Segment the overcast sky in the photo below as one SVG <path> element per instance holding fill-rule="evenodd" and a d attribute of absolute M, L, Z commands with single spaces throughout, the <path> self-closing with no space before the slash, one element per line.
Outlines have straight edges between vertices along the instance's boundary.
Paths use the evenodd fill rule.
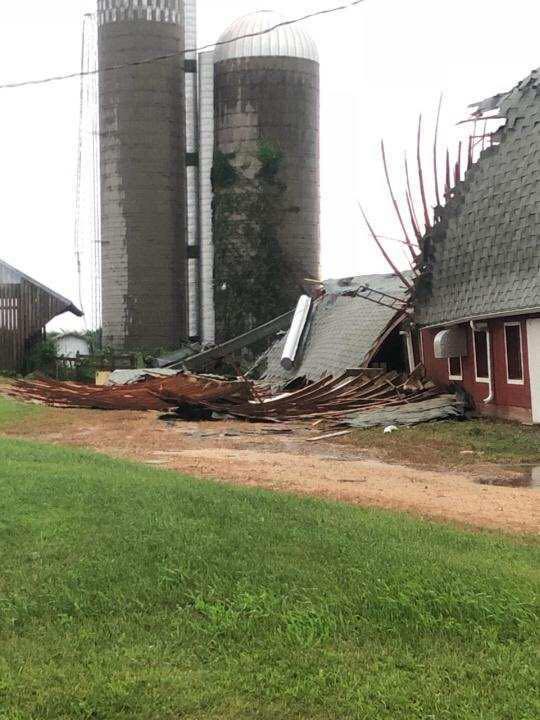
<path fill-rule="evenodd" d="M 540 24 L 540 5 L 537 0 L 368 0 L 361 6 L 304 23 L 319 45 L 321 65 L 322 241 L 323 276 L 332 277 L 388 270 L 364 227 L 356 203 L 361 200 L 378 232 L 389 237 L 399 237 L 384 179 L 379 148 L 380 139 L 385 138 L 390 165 L 395 169 L 395 188 L 402 193 L 402 161 L 404 150 L 414 156 L 417 115 L 425 114 L 425 172 L 431 167 L 431 145 L 439 94 L 445 94 L 441 123 L 441 155 L 448 144 L 453 149 L 465 130 L 455 125 L 468 115 L 467 104 L 511 88 L 538 65 L 538 28 Z M 0 91 L 0 257 L 59 292 L 77 301 L 78 293 L 73 246 L 79 99 L 79 83 L 75 79 L 45 86 Z M 16 3 L 0 0 L 0 83 L 79 70 L 83 13 L 95 11 L 95 0 L 28 0 Z M 336 0 L 274 0 L 227 0 L 199 0 L 199 45 L 213 42 L 236 17 L 261 9 L 275 9 L 290 17 L 337 4 Z M 401 266 L 404 262 L 400 244 L 388 240 L 388 246 Z M 65 315 L 59 325 L 73 328 L 76 322 Z"/>

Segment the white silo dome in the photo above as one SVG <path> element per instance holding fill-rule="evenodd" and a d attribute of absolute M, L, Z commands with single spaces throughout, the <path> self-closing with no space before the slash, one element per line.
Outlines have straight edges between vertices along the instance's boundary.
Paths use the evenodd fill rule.
<path fill-rule="evenodd" d="M 268 30 L 285 21 L 284 17 L 272 11 L 259 11 L 236 20 L 219 38 L 218 43 L 227 42 L 227 44 L 217 46 L 215 52 L 215 62 L 248 57 L 288 57 L 311 60 L 318 63 L 319 57 L 317 47 L 314 41 L 300 23 L 283 26 L 264 34 L 257 34 Z"/>

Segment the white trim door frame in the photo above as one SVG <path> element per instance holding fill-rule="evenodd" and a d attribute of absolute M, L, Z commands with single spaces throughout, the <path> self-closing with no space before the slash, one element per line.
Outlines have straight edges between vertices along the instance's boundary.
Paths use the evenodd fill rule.
<path fill-rule="evenodd" d="M 540 318 L 527 320 L 527 331 L 528 351 L 529 369 L 531 393 L 533 422 L 540 424 Z"/>
<path fill-rule="evenodd" d="M 505 322 L 504 325 L 505 363 L 506 361 L 506 382 L 510 385 L 525 385 L 524 372 L 524 364 L 523 341 L 523 331 L 521 322 Z M 520 352 L 521 373 L 522 375 L 521 379 L 511 379 L 509 376 L 509 353 L 507 331 L 508 327 L 517 327 L 519 330 Z"/>

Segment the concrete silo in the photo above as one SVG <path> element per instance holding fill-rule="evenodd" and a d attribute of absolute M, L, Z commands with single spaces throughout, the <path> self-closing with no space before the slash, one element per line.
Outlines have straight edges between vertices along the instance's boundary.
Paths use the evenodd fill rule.
<path fill-rule="evenodd" d="M 195 72 L 195 61 L 185 62 L 186 25 L 183 0 L 98 0 L 98 36 L 100 79 L 100 126 L 101 148 L 103 339 L 105 345 L 121 349 L 176 347 L 188 334 L 188 257 L 197 253 L 188 251 L 188 207 L 186 167 L 190 165 L 190 153 L 186 154 L 186 88 L 195 84 L 186 82 L 186 73 Z M 174 57 L 140 65 L 132 64 L 165 55 Z"/>
<path fill-rule="evenodd" d="M 264 33 L 284 20 L 274 12 L 264 11 L 252 14 L 235 22 L 221 37 L 214 53 L 214 208 L 213 246 L 214 256 L 214 291 L 217 339 L 245 329 L 254 322 L 262 322 L 290 309 L 298 295 L 303 279 L 319 277 L 320 246 L 319 95 L 319 68 L 317 47 L 300 24 L 286 26 Z M 272 272 L 266 272 L 264 254 L 258 270 L 249 255 L 260 251 L 248 248 L 247 236 L 256 230 L 257 217 L 251 217 L 252 222 L 237 222 L 221 232 L 215 220 L 223 209 L 220 198 L 224 197 L 216 169 L 216 162 L 226 163 L 229 174 L 260 181 L 262 157 L 266 156 L 270 168 L 272 151 L 278 152 L 279 170 L 276 177 L 270 179 L 271 191 L 284 188 L 281 215 L 275 217 L 279 263 Z M 230 192 L 237 192 L 236 219 L 243 213 L 244 184 Z M 236 279 L 230 280 L 224 267 L 227 263 Z M 206 277 L 203 260 L 203 297 Z M 202 257 L 206 256 L 203 236 Z M 258 301 L 266 296 L 266 305 Z M 239 321 L 230 318 L 238 315 Z"/>

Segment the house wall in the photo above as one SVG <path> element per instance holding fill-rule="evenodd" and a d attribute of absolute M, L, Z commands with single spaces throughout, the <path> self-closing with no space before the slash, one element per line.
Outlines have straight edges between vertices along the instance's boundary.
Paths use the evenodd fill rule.
<path fill-rule="evenodd" d="M 72 358 L 76 357 L 77 353 L 81 355 L 89 355 L 89 344 L 85 339 L 74 335 L 68 335 L 66 336 L 58 337 L 55 341 L 55 343 L 58 355 L 64 357 Z"/>
<path fill-rule="evenodd" d="M 434 358 L 434 339 L 440 329 L 423 329 L 422 334 L 424 362 L 427 376 L 440 385 L 446 386 L 452 383 L 459 385 L 472 397 L 477 411 L 483 414 L 495 415 L 528 422 L 532 419 L 531 406 L 532 408 L 527 329 L 527 320 L 522 318 L 508 317 L 487 321 L 491 339 L 491 355 L 492 379 L 495 397 L 493 403 L 485 404 L 484 400 L 489 396 L 490 387 L 488 382 L 476 380 L 473 332 L 468 324 L 464 325 L 467 332 L 467 356 L 462 357 L 463 381 L 450 379 L 448 360 Z M 505 337 L 505 326 L 506 322 L 520 322 L 523 346 L 523 362 L 524 380 L 523 384 L 515 384 L 508 382 L 507 375 Z"/>
<path fill-rule="evenodd" d="M 527 327 L 528 349 L 531 390 L 532 406 L 533 422 L 540 424 L 540 317 L 527 319 Z"/>

